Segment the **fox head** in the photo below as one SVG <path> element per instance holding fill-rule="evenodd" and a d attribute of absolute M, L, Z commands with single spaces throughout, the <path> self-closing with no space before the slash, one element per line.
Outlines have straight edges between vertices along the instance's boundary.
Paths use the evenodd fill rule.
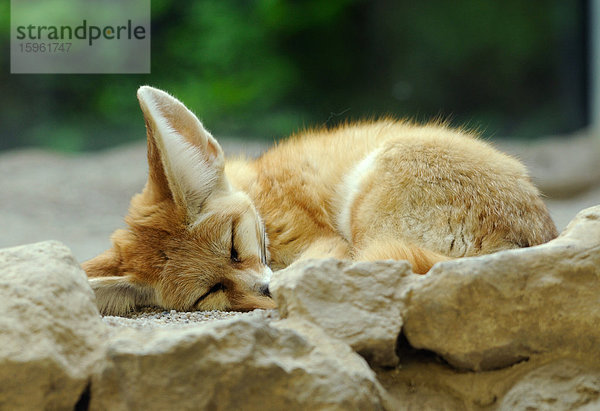
<path fill-rule="evenodd" d="M 112 237 L 113 247 L 102 254 L 84 263 L 83 267 L 95 292 L 99 309 L 104 314 L 115 315 L 124 313 L 138 306 L 151 305 L 180 310 L 250 310 L 256 308 L 273 308 L 274 304 L 268 294 L 268 282 L 272 273 L 268 266 L 267 240 L 263 223 L 252 202 L 246 194 L 233 188 L 225 176 L 223 150 L 194 114 L 175 98 L 164 92 L 144 85 L 137 94 L 145 120 L 147 133 L 148 179 L 143 191 L 132 198 L 126 221 L 128 228 L 116 231 Z"/>

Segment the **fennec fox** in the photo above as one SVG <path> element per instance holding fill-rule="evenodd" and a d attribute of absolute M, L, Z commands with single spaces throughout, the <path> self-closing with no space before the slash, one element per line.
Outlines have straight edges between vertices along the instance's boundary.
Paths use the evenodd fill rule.
<path fill-rule="evenodd" d="M 165 92 L 144 85 L 137 93 L 146 123 L 149 172 L 144 190 L 132 198 L 126 222 L 129 228 L 117 230 L 112 236 L 113 248 L 84 263 L 102 314 L 122 314 L 138 306 L 151 305 L 180 310 L 246 310 L 275 307 L 267 290 L 272 272 L 301 259 L 325 257 L 360 260 L 408 259 L 416 273 L 426 273 L 437 261 L 541 244 L 558 234 L 537 189 L 531 183 L 523 164 L 497 151 L 471 133 L 436 124 L 420 126 L 403 121 L 385 120 L 341 126 L 334 130 L 311 130 L 278 144 L 256 160 L 237 159 L 226 162 L 220 145 L 183 104 Z"/>

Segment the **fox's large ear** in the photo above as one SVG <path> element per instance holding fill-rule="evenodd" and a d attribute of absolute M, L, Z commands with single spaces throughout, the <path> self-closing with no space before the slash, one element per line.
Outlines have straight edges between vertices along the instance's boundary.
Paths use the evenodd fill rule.
<path fill-rule="evenodd" d="M 96 296 L 96 303 L 101 314 L 106 315 L 123 315 L 133 310 L 138 307 L 157 305 L 157 299 L 155 290 L 149 285 L 140 284 L 133 281 L 132 277 L 128 276 L 113 276 L 109 277 L 97 277 L 89 278 L 89 284 L 94 291 Z"/>
<path fill-rule="evenodd" d="M 147 187 L 152 191 L 157 199 L 170 198 L 194 215 L 198 212 L 202 204 L 215 188 L 223 183 L 224 155 L 220 146 L 193 113 L 186 108 L 181 102 L 163 91 L 146 86 L 141 86 L 137 94 L 145 119 L 147 129 L 149 174 Z"/>

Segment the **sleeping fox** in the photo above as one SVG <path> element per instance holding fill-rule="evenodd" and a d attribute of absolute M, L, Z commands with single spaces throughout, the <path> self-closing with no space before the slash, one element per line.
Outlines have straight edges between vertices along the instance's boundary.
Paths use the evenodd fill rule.
<path fill-rule="evenodd" d="M 148 179 L 143 191 L 132 198 L 126 221 L 128 228 L 114 231 L 111 249 L 83 264 L 103 314 L 119 315 L 140 306 L 153 305 L 175 310 L 248 310 L 275 307 L 267 288 L 272 273 L 302 259 L 331 257 L 357 260 L 408 259 L 415 273 L 423 274 L 439 261 L 540 244 L 557 237 L 556 227 L 522 163 L 492 148 L 472 133 L 438 124 L 417 125 L 404 121 L 385 120 L 343 125 L 333 130 L 312 130 L 279 143 L 256 160 L 236 159 L 225 161 L 223 149 L 192 112 L 170 94 L 144 85 L 137 94 L 145 120 L 147 133 Z"/>

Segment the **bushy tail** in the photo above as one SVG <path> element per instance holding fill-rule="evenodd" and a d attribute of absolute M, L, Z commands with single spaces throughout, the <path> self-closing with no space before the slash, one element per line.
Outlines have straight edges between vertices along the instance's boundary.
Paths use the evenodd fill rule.
<path fill-rule="evenodd" d="M 424 274 L 428 272 L 435 263 L 442 261 L 452 260 L 452 258 L 434 252 L 424 248 L 403 242 L 398 240 L 393 239 L 391 240 L 383 240 L 371 241 L 367 247 L 358 251 L 354 257 L 355 260 L 366 261 L 384 260 L 388 259 L 401 260 L 406 260 L 410 262 L 412 266 L 413 272 L 420 274 Z"/>

